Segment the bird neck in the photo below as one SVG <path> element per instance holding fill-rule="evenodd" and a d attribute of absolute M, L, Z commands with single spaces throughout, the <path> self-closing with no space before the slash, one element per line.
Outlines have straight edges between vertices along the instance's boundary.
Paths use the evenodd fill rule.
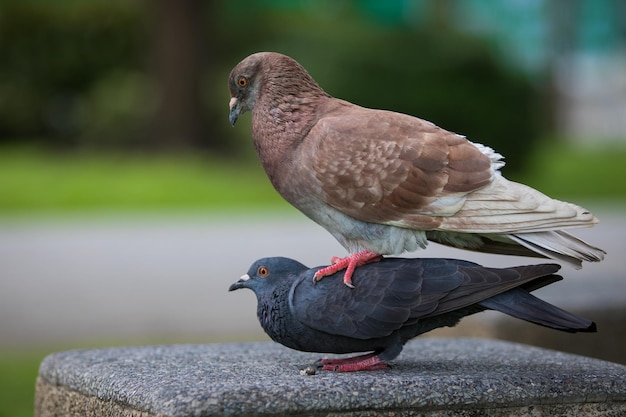
<path fill-rule="evenodd" d="M 290 321 L 288 315 L 290 311 L 288 305 L 285 305 L 288 301 L 289 286 L 280 286 L 275 288 L 270 292 L 263 293 L 258 297 L 257 314 L 258 319 L 262 327 L 271 338 L 279 343 L 283 343 L 284 336 L 288 334 L 288 329 L 285 328 Z"/>
<path fill-rule="evenodd" d="M 253 112 L 253 132 L 263 132 L 265 137 L 259 139 L 269 140 L 273 137 L 285 141 L 294 140 L 295 137 L 301 137 L 303 131 L 307 131 L 317 119 L 317 108 L 321 101 L 330 97 L 308 74 L 289 74 L 289 76 L 269 78 L 263 86 Z M 260 127 L 261 130 L 254 129 Z"/>
<path fill-rule="evenodd" d="M 289 161 L 285 160 L 305 137 L 318 120 L 318 109 L 321 103 L 330 97 L 311 78 L 311 82 L 298 85 L 281 83 L 269 83 L 268 89 L 261 94 L 253 110 L 252 121 L 253 142 L 257 153 L 270 180 L 277 186 L 275 182 L 277 175 L 271 170 L 278 169 Z"/>

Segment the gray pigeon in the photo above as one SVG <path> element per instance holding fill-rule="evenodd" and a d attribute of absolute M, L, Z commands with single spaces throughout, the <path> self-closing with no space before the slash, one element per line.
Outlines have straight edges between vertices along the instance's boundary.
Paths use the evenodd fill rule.
<path fill-rule="evenodd" d="M 380 262 L 367 264 L 357 269 L 353 276 L 355 289 L 348 288 L 338 279 L 325 279 L 319 282 L 314 281 L 314 275 L 321 267 L 311 269 L 292 259 L 276 257 L 258 260 L 229 290 L 249 288 L 257 295 L 257 315 L 263 329 L 275 341 L 293 349 L 310 352 L 334 353 L 373 352 L 369 354 L 343 359 L 322 359 L 316 364 L 319 369 L 344 372 L 388 368 L 386 362 L 397 357 L 408 340 L 439 327 L 456 325 L 463 317 L 489 309 L 540 325 L 568 332 L 596 332 L 596 326 L 594 322 L 576 316 L 533 296 L 529 292 L 562 279 L 559 275 L 553 275 L 560 267 L 556 263 L 500 269 L 488 268 L 467 261 L 448 259 L 420 259 L 384 258 Z"/>
<path fill-rule="evenodd" d="M 590 212 L 576 205 L 552 199 L 528 186 L 506 180 L 499 171 L 504 164 L 501 156 L 493 150 L 418 118 L 389 111 L 368 109 L 332 97 L 321 88 L 302 66 L 290 57 L 278 53 L 260 52 L 245 58 L 230 73 L 228 84 L 230 92 L 230 122 L 233 126 L 242 113 L 251 110 L 253 142 L 264 169 L 275 188 L 287 201 L 330 232 L 351 253 L 346 259 L 333 258 L 334 265 L 318 272 L 317 279 L 347 268 L 344 279 L 348 285 L 354 267 L 379 259 L 381 255 L 395 255 L 425 247 L 429 241 L 480 252 L 552 258 L 580 268 L 582 261 L 601 261 L 605 252 L 569 234 L 561 229 L 590 226 L 599 222 Z"/>

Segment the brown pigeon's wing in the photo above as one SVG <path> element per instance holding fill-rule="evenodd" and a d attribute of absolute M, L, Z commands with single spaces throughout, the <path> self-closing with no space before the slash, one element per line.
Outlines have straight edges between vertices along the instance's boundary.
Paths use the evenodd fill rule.
<path fill-rule="evenodd" d="M 536 190 L 522 184 L 509 181 L 498 175 L 489 185 L 469 195 L 462 209 L 457 212 L 455 216 L 445 219 L 440 226 L 440 230 L 451 230 L 470 233 L 516 233 L 539 232 L 571 227 L 580 227 L 589 226 L 597 222 L 593 214 L 583 208 L 570 203 L 559 201 L 548 197 Z"/>
<path fill-rule="evenodd" d="M 329 113 L 314 126 L 301 146 L 303 153 L 308 160 L 329 205 L 357 219 L 368 222 L 403 225 L 410 218 L 411 227 L 434 228 L 437 221 L 430 216 L 451 216 L 463 206 L 465 195 L 489 184 L 493 175 L 492 160 L 477 147 L 463 137 L 444 130 L 426 121 L 402 114 L 379 110 L 373 110 L 345 104 L 339 111 Z"/>
<path fill-rule="evenodd" d="M 421 119 L 397 113 L 363 108 L 337 100 L 334 109 L 326 111 L 301 144 L 301 165 L 308 175 L 314 175 L 322 193 L 321 197 L 332 207 L 359 220 L 421 230 L 449 231 L 463 233 L 500 234 L 543 232 L 565 228 L 589 226 L 597 222 L 593 214 L 581 207 L 549 198 L 540 192 L 524 185 L 509 181 L 496 172 L 503 163 L 498 160 L 500 156 L 491 150 Z M 529 238 L 539 241 L 526 244 L 561 248 L 555 237 L 543 234 Z M 574 244 L 571 239 L 566 239 L 566 247 Z"/>

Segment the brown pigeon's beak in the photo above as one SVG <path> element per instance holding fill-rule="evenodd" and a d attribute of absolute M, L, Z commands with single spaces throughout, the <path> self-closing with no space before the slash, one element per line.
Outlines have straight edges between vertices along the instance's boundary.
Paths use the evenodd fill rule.
<path fill-rule="evenodd" d="M 244 274 L 239 280 L 234 283 L 229 287 L 229 291 L 233 291 L 239 289 L 244 288 L 247 286 L 245 284 L 250 278 L 248 274 Z"/>
<path fill-rule="evenodd" d="M 237 121 L 239 117 L 241 112 L 240 103 L 237 97 L 233 97 L 230 99 L 229 106 L 230 110 L 229 115 L 229 121 L 232 127 L 233 126 L 234 126 Z"/>

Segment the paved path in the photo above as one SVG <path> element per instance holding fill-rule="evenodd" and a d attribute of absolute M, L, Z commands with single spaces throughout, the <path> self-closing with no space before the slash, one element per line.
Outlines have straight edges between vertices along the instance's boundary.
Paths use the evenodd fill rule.
<path fill-rule="evenodd" d="M 294 211 L 283 215 L 221 215 L 136 216 L 72 219 L 0 220 L 0 347 L 17 347 L 40 343 L 65 346 L 72 343 L 148 341 L 161 338 L 186 341 L 239 340 L 262 335 L 255 316 L 256 303 L 252 292 L 227 293 L 228 286 L 244 273 L 252 262 L 261 257 L 278 255 L 292 257 L 311 266 L 327 263 L 331 256 L 346 253 L 326 231 Z M 589 302 L 590 296 L 602 303 L 625 303 L 626 281 L 621 267 L 626 251 L 626 215 L 614 210 L 599 214 L 602 224 L 592 229 L 581 229 L 577 235 L 606 249 L 610 254 L 603 263 L 586 266 L 582 271 L 563 268 L 566 281 L 541 291 L 541 295 L 566 307 Z M 463 258 L 491 266 L 504 266 L 540 262 L 534 259 L 483 255 L 431 245 L 428 251 L 419 256 Z"/>

